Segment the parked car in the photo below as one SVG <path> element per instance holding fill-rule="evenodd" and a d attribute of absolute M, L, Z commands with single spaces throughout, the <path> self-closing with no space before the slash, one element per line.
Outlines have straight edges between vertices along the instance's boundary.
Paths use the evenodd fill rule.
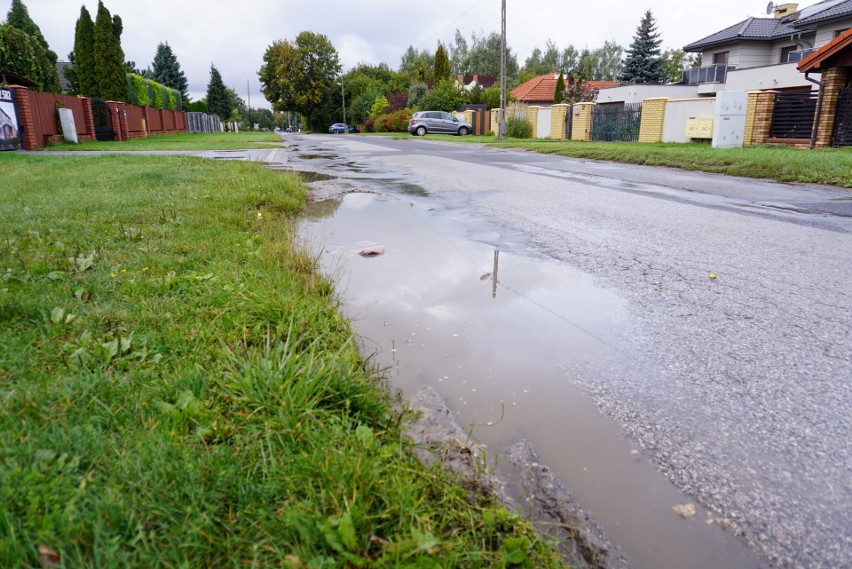
<path fill-rule="evenodd" d="M 349 133 L 360 133 L 360 131 L 358 127 L 353 125 L 349 125 L 348 128 Z"/>
<path fill-rule="evenodd" d="M 471 124 L 460 120 L 449 113 L 441 111 L 418 111 L 412 115 L 407 128 L 408 132 L 417 136 L 423 136 L 428 133 L 440 133 L 466 136 L 472 132 L 473 128 Z"/>
<path fill-rule="evenodd" d="M 341 134 L 347 132 L 349 127 L 344 123 L 334 123 L 329 127 L 328 132 L 334 134 Z"/>

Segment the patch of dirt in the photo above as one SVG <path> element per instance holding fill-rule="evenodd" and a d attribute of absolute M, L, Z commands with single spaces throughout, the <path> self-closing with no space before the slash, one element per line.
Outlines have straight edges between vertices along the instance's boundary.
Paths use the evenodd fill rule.
<path fill-rule="evenodd" d="M 629 569 L 631 565 L 622 551 L 607 538 L 600 527 L 573 497 L 563 482 L 556 477 L 548 467 L 539 463 L 534 447 L 528 440 L 521 440 L 507 450 L 508 463 L 501 470 L 502 477 L 498 477 L 487 464 L 483 447 L 474 441 L 462 430 L 453 417 L 450 409 L 434 389 L 427 386 L 420 389 L 409 401 L 410 408 L 417 412 L 417 417 L 406 426 L 406 435 L 418 445 L 415 451 L 419 459 L 428 465 L 440 462 L 443 468 L 458 478 L 460 484 L 471 492 L 495 494 L 508 508 L 525 514 L 541 532 L 558 542 L 562 554 L 574 567 L 593 569 Z"/>

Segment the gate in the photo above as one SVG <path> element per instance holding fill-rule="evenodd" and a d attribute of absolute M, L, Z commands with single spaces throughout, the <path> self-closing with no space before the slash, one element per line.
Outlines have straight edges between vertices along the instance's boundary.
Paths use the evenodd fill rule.
<path fill-rule="evenodd" d="M 852 87 L 847 87 L 841 91 L 837 106 L 836 115 L 832 140 L 832 146 L 838 147 L 845 146 L 852 146 Z"/>
<path fill-rule="evenodd" d="M 565 125 L 565 132 L 567 140 L 572 140 L 573 120 L 573 114 L 574 106 L 572 105 L 568 107 L 568 112 L 566 116 Z"/>
<path fill-rule="evenodd" d="M 111 112 L 103 99 L 92 98 L 91 102 L 95 133 L 96 140 L 101 141 L 114 141 L 114 133 Z"/>
<path fill-rule="evenodd" d="M 592 141 L 621 142 L 638 142 L 641 120 L 642 102 L 638 103 L 624 103 L 600 104 L 596 105 L 593 111 L 590 137 Z"/>
<path fill-rule="evenodd" d="M 776 95 L 770 132 L 770 138 L 805 139 L 811 139 L 818 96 L 818 93 L 780 93 Z"/>

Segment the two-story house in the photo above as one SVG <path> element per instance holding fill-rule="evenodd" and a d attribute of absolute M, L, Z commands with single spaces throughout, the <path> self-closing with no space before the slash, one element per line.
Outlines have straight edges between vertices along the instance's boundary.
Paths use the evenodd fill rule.
<path fill-rule="evenodd" d="M 797 68 L 797 62 L 828 43 L 852 27 L 852 0 L 823 0 L 798 11 L 798 4 L 769 5 L 769 17 L 762 18 L 754 17 L 748 18 L 684 47 L 684 51 L 701 54 L 703 66 L 684 71 L 682 82 L 675 84 L 637 84 L 600 89 L 597 103 L 635 103 L 652 97 L 684 98 L 711 97 L 722 91 L 743 92 L 765 90 L 806 92 L 818 89 Z"/>
<path fill-rule="evenodd" d="M 772 89 L 782 91 L 809 91 L 816 88 L 797 70 L 796 63 L 852 27 L 852 0 L 824 0 L 800 10 L 796 4 L 769 5 L 767 11 L 774 17 L 746 19 L 684 47 L 685 52 L 701 53 L 703 66 L 685 71 L 682 84 L 696 86 L 698 96 L 711 96 L 720 91 L 744 91 Z"/>

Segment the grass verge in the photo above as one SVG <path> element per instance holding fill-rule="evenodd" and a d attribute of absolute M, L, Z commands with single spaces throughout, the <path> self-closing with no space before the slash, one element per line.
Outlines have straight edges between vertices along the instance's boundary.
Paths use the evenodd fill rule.
<path fill-rule="evenodd" d="M 295 176 L 248 163 L 209 161 L 190 157 L 84 156 L 61 156 L 0 154 L 5 183 L 0 208 L 0 567 L 441 567 L 562 567 L 561 562 L 524 522 L 487 498 L 448 483 L 445 473 L 418 464 L 399 429 L 385 386 L 364 369 L 348 324 L 337 312 L 331 283 L 317 276 L 314 261 L 291 247 L 294 215 L 304 203 L 304 188 Z"/>
<path fill-rule="evenodd" d="M 49 151 L 117 151 L 170 150 L 187 150 L 194 151 L 269 148 L 271 143 L 282 142 L 276 133 L 265 131 L 253 131 L 251 132 L 225 133 L 181 133 L 143 138 L 137 138 L 122 142 L 106 141 L 87 141 L 76 144 L 64 142 L 54 143 L 42 150 Z"/>
<path fill-rule="evenodd" d="M 852 148 L 824 148 L 812 150 L 803 150 L 778 146 L 761 146 L 732 149 L 718 149 L 702 144 L 671 144 L 594 143 L 567 141 L 510 139 L 506 141 L 499 141 L 493 136 L 474 136 L 428 135 L 426 139 L 471 143 L 491 143 L 499 147 L 521 149 L 546 154 L 555 154 L 568 157 L 610 161 L 641 165 L 660 166 L 754 178 L 762 178 L 785 182 L 812 183 L 852 188 Z M 407 138 L 401 133 L 388 133 L 383 135 L 399 138 Z"/>
<path fill-rule="evenodd" d="M 649 144 L 509 141 L 498 145 L 502 147 L 517 148 L 547 154 L 554 154 L 570 157 L 612 161 L 633 164 L 669 167 L 753 178 L 763 178 L 784 182 L 817 183 L 852 188 L 852 148 L 803 150 L 776 146 L 762 146 L 731 149 L 720 149 L 698 144 Z"/>

